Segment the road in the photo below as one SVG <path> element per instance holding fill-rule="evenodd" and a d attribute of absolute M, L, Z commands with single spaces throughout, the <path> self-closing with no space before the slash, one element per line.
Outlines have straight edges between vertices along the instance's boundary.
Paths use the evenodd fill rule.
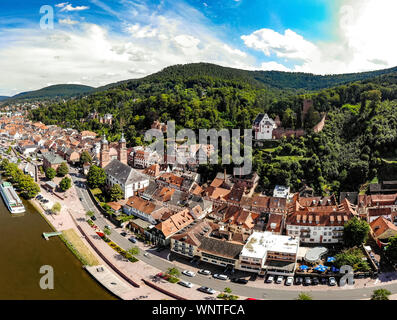
<path fill-rule="evenodd" d="M 232 289 L 233 294 L 257 299 L 282 300 L 295 300 L 300 292 L 308 292 L 316 300 L 346 300 L 369 299 L 376 288 L 386 288 L 394 294 L 397 293 L 397 283 L 357 289 L 357 288 L 340 287 L 336 290 L 320 290 L 316 289 L 312 290 L 308 287 L 299 286 L 299 288 L 294 286 L 284 290 L 259 288 L 246 285 L 236 284 L 229 281 L 214 279 L 210 276 L 206 276 L 198 274 L 194 277 L 180 276 L 181 279 L 191 282 L 197 285 L 210 287 L 218 291 L 223 291 L 226 286 Z M 86 211 L 93 211 L 96 218 L 95 224 L 103 230 L 106 224 L 112 226 L 112 223 L 105 219 L 94 204 L 85 187 L 85 179 L 73 169 L 71 167 L 71 175 L 77 191 L 77 193 Z M 140 260 L 160 270 L 164 271 L 172 267 L 177 267 L 173 263 L 150 253 L 148 258 L 141 251 L 137 256 Z M 128 250 L 134 246 L 127 238 L 122 236 L 114 229 L 108 237 L 122 248 Z"/>

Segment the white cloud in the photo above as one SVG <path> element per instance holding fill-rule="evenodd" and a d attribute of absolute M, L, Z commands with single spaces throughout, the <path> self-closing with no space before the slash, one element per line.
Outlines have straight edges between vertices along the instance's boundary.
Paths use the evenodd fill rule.
<path fill-rule="evenodd" d="M 265 71 L 281 71 L 290 72 L 291 70 L 283 65 L 273 61 L 269 62 L 265 62 L 261 64 L 261 66 L 260 70 Z"/>
<path fill-rule="evenodd" d="M 150 38 L 154 37 L 158 35 L 158 30 L 150 26 L 151 25 L 142 26 L 138 23 L 127 27 L 127 31 L 134 37 L 137 38 Z"/>
<path fill-rule="evenodd" d="M 339 23 L 337 24 L 338 34 L 337 40 L 318 42 L 314 43 L 306 39 L 292 30 L 287 30 L 282 34 L 270 29 L 264 29 L 258 30 L 249 35 L 243 35 L 242 38 L 247 47 L 263 52 L 267 56 L 273 56 L 296 64 L 292 71 L 307 72 L 319 74 L 331 74 L 366 71 L 397 66 L 397 42 L 393 40 L 395 36 L 394 33 L 397 28 L 397 20 L 395 16 L 397 9 L 397 2 L 393 0 L 343 0 L 338 15 Z"/>
<path fill-rule="evenodd" d="M 200 42 L 200 40 L 190 35 L 179 35 L 174 38 L 175 41 L 180 47 L 185 48 L 196 48 L 197 46 Z"/>
<path fill-rule="evenodd" d="M 283 35 L 271 29 L 265 29 L 265 28 L 256 31 L 249 35 L 241 37 L 246 45 L 251 48 L 262 51 L 267 56 L 274 54 L 280 58 L 294 59 L 299 60 L 306 61 L 310 60 L 317 48 L 316 46 L 288 28 Z"/>
<path fill-rule="evenodd" d="M 61 8 L 67 5 L 69 3 L 67 2 L 63 2 L 65 3 L 60 3 L 55 5 L 55 7 L 57 7 Z"/>
<path fill-rule="evenodd" d="M 79 6 L 73 7 L 73 5 L 71 4 L 67 4 L 65 5 L 64 5 L 60 11 L 61 12 L 66 11 L 70 12 L 71 11 L 80 11 L 87 10 L 90 8 L 87 6 Z"/>
<path fill-rule="evenodd" d="M 158 71 L 170 65 L 197 62 L 210 62 L 222 65 L 247 69 L 255 65 L 255 59 L 239 50 L 227 45 L 206 28 L 194 25 L 187 27 L 183 20 L 175 17 L 155 16 L 147 19 L 147 23 L 136 23 L 129 25 L 125 34 L 117 34 L 111 33 L 102 26 L 81 22 L 74 28 L 62 28 L 62 24 L 53 30 L 37 30 L 31 29 L 9 30 L 15 40 L 0 48 L 0 82 L 4 84 L 0 93 L 15 93 L 12 89 L 16 87 L 23 92 L 28 88 L 39 89 L 49 83 L 81 83 L 95 87 L 123 80 L 141 77 Z"/>

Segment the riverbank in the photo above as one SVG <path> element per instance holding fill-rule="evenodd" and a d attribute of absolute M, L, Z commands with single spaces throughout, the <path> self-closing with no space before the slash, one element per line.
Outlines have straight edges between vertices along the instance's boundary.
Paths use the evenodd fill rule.
<path fill-rule="evenodd" d="M 93 266 L 99 264 L 98 260 L 95 257 L 83 242 L 79 239 L 77 234 L 73 235 L 71 231 L 75 231 L 73 229 L 65 230 L 58 230 L 49 220 L 46 216 L 43 208 L 38 204 L 36 200 L 32 199 L 28 201 L 44 219 L 52 230 L 53 231 L 58 231 L 63 233 L 59 237 L 65 245 L 83 265 Z"/>

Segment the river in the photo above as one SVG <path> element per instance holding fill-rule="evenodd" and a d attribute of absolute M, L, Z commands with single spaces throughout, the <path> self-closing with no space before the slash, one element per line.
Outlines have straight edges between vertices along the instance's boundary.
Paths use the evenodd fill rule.
<path fill-rule="evenodd" d="M 74 300 L 103 300 L 116 299 L 95 281 L 82 267 L 81 263 L 58 237 L 52 237 L 48 242 L 42 237 L 42 233 L 52 231 L 49 225 L 30 203 L 24 201 L 26 213 L 22 215 L 12 215 L 5 206 L 0 195 L 0 251 L 1 255 L 0 266 L 0 299 L 20 300 L 24 299 L 43 300 L 55 300 L 59 299 Z M 54 290 L 42 290 L 39 285 L 40 279 L 43 275 L 39 271 L 42 265 L 48 265 L 54 268 Z"/>

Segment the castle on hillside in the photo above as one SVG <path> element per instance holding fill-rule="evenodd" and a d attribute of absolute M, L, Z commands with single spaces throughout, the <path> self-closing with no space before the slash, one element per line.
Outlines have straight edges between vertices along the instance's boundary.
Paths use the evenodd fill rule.
<path fill-rule="evenodd" d="M 301 129 L 296 129 L 286 128 L 282 127 L 282 123 L 278 115 L 275 120 L 271 119 L 267 114 L 258 114 L 258 115 L 253 123 L 254 139 L 259 140 L 276 140 L 280 139 L 284 137 L 289 137 L 293 136 L 298 137 L 304 136 L 306 134 L 305 130 Z M 303 103 L 302 114 L 301 118 L 302 124 L 310 108 L 313 107 L 313 101 L 306 99 Z M 324 127 L 326 118 L 326 114 L 323 114 L 322 118 L 320 122 L 314 126 L 313 131 L 317 133 L 322 131 Z"/>

